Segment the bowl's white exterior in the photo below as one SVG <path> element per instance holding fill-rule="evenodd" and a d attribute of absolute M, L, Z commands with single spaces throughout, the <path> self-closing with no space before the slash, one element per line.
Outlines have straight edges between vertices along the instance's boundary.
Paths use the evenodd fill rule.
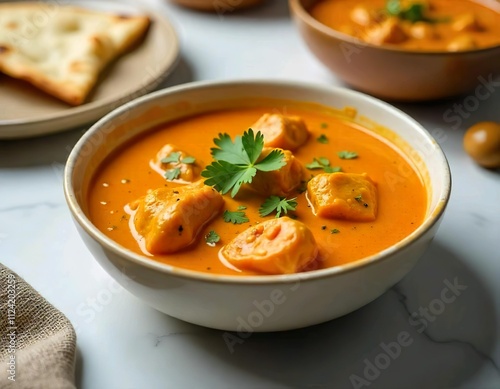
<path fill-rule="evenodd" d="M 346 314 L 374 300 L 408 273 L 434 237 L 450 194 L 451 184 L 449 168 L 441 149 L 422 127 L 411 118 L 387 104 L 362 94 L 345 89 L 283 82 L 223 82 L 195 83 L 160 91 L 135 100 L 116 110 L 95 124 L 77 144 L 69 157 L 65 173 L 65 194 L 78 229 L 85 243 L 104 269 L 126 289 L 151 306 L 171 316 L 202 326 L 239 332 L 243 339 L 248 332 L 288 330 L 321 323 Z M 160 123 L 226 104 L 244 97 L 281 99 L 313 102 L 336 107 L 355 106 L 360 114 L 394 130 L 417 152 L 426 165 L 430 187 L 428 215 L 423 225 L 401 242 L 380 253 L 348 265 L 300 274 L 276 276 L 224 276 L 194 272 L 162 264 L 136 254 L 116 244 L 95 228 L 86 217 L 83 190 L 103 158 L 120 144 Z"/>

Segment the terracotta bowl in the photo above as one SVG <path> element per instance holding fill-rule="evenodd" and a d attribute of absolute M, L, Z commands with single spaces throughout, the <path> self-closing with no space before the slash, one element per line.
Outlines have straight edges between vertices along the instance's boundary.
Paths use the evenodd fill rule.
<path fill-rule="evenodd" d="M 202 11 L 209 11 L 221 13 L 225 13 L 254 6 L 260 4 L 264 2 L 264 0 L 170 0 L 171 2 L 190 8 Z"/>
<path fill-rule="evenodd" d="M 103 268 L 127 290 L 157 310 L 191 323 L 213 328 L 243 332 L 288 330 L 325 322 L 353 311 L 374 300 L 408 273 L 428 246 L 436 232 L 450 195 L 450 171 L 443 152 L 435 141 L 416 121 L 390 105 L 367 95 L 346 89 L 287 82 L 240 81 L 236 82 L 212 82 L 192 83 L 156 92 L 128 103 L 107 115 L 88 130 L 71 152 L 66 167 L 64 178 L 65 197 L 79 232 L 90 251 Z M 336 267 L 289 275 L 257 276 L 235 276 L 211 274 L 178 268 L 158 262 L 120 246 L 97 229 L 88 217 L 86 194 L 91 179 L 105 158 L 122 145 L 162 123 L 218 109 L 243 107 L 260 99 L 315 102 L 335 108 L 354 107 L 359 111 L 359 122 L 368 127 L 367 117 L 377 124 L 370 129 L 379 135 L 377 128 L 389 128 L 398 134 L 406 149 L 405 153 L 416 165 L 426 183 L 428 198 L 428 207 L 423 224 L 410 235 L 387 249 L 358 261 Z"/>
<path fill-rule="evenodd" d="M 376 46 L 335 30 L 322 24 L 311 16 L 308 11 L 318 0 L 289 0 L 292 15 L 304 40 L 313 54 L 337 76 L 348 84 L 359 90 L 387 100 L 408 101 L 424 101 L 451 97 L 469 92 L 482 83 L 491 81 L 492 75 L 500 73 L 500 45 L 488 48 L 459 52 L 425 52 L 409 51 L 388 46 Z M 481 3 L 500 12 L 500 4 L 494 0 L 482 0 Z"/>

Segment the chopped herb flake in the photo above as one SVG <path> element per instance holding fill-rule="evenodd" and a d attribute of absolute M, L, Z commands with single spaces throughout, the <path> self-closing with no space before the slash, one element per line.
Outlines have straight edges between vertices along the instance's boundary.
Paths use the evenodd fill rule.
<path fill-rule="evenodd" d="M 330 162 L 327 158 L 323 157 L 318 157 L 320 158 L 314 158 L 312 162 L 308 164 L 305 165 L 307 169 L 311 170 L 322 169 L 327 173 L 332 173 L 339 172 L 341 171 L 341 167 L 337 166 L 330 166 Z"/>
<path fill-rule="evenodd" d="M 328 124 L 324 122 L 320 124 L 320 126 L 323 130 L 324 129 L 328 128 Z"/>
<path fill-rule="evenodd" d="M 234 211 L 225 210 L 223 214 L 223 218 L 226 223 L 240 224 L 244 223 L 249 222 L 249 220 L 245 213 L 242 211 Z"/>
<path fill-rule="evenodd" d="M 325 166 L 324 169 L 325 172 L 328 173 L 333 173 L 340 172 L 342 170 L 340 166 L 332 166 L 334 167 L 329 166 Z"/>
<path fill-rule="evenodd" d="M 181 173 L 180 168 L 177 167 L 172 169 L 166 170 L 165 174 L 165 178 L 170 181 L 177 179 Z"/>
<path fill-rule="evenodd" d="M 340 233 L 340 230 L 339 230 L 335 228 L 333 229 L 331 229 L 330 232 L 331 234 L 335 234 Z"/>
<path fill-rule="evenodd" d="M 186 164 L 192 164 L 197 160 L 193 157 L 189 156 L 188 157 L 182 158 L 180 162 Z"/>
<path fill-rule="evenodd" d="M 356 152 L 350 151 L 341 151 L 337 153 L 339 158 L 344 159 L 354 159 L 358 157 L 358 155 Z"/>
<path fill-rule="evenodd" d="M 170 154 L 161 160 L 161 162 L 166 164 L 169 163 L 175 163 L 179 162 L 180 158 L 180 152 L 171 152 Z"/>
<path fill-rule="evenodd" d="M 327 136 L 325 134 L 321 134 L 316 140 L 320 143 L 324 144 L 328 144 L 329 140 Z"/>
<path fill-rule="evenodd" d="M 220 241 L 220 236 L 213 230 L 212 230 L 205 236 L 205 240 L 207 244 L 213 246 Z"/>
<path fill-rule="evenodd" d="M 286 214 L 290 211 L 295 211 L 298 204 L 295 198 L 291 199 L 287 199 L 284 197 L 274 196 L 274 195 L 267 198 L 264 202 L 259 209 L 259 215 L 262 217 L 266 216 L 276 211 L 276 218 L 280 217 L 282 213 Z"/>

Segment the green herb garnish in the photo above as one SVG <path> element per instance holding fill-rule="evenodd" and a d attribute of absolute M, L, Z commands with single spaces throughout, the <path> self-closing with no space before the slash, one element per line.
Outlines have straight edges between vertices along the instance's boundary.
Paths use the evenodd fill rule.
<path fill-rule="evenodd" d="M 358 155 L 356 152 L 350 151 L 345 151 L 345 150 L 337 153 L 338 157 L 342 159 L 354 159 L 358 157 Z"/>
<path fill-rule="evenodd" d="M 411 3 L 407 8 L 403 8 L 400 0 L 388 0 L 386 4 L 386 11 L 389 15 L 397 17 L 403 20 L 411 21 L 411 23 L 420 22 L 420 21 L 430 23 L 446 22 L 450 20 L 449 18 L 430 18 L 426 16 L 426 10 L 427 8 L 425 4 L 418 1 Z"/>
<path fill-rule="evenodd" d="M 181 163 L 190 164 L 194 163 L 196 159 L 193 157 L 189 156 L 181 159 L 181 153 L 179 152 L 171 152 L 170 154 L 161 160 L 161 162 L 166 164 L 171 163 Z"/>
<path fill-rule="evenodd" d="M 336 234 L 340 233 L 340 230 L 339 230 L 335 228 L 333 229 L 331 229 L 330 232 L 332 234 Z"/>
<path fill-rule="evenodd" d="M 180 159 L 180 152 L 171 152 L 170 154 L 161 160 L 161 162 L 166 164 L 169 163 L 178 163 Z"/>
<path fill-rule="evenodd" d="M 184 158 L 179 162 L 186 164 L 192 164 L 197 160 L 193 157 L 189 156 Z"/>
<path fill-rule="evenodd" d="M 286 214 L 290 211 L 295 211 L 298 204 L 296 198 L 290 199 L 286 199 L 285 197 L 281 197 L 273 195 L 267 198 L 264 202 L 259 209 L 259 216 L 263 217 L 268 215 L 275 211 L 276 211 L 276 218 L 280 217 L 282 213 Z"/>
<path fill-rule="evenodd" d="M 329 140 L 327 136 L 325 134 L 321 134 L 316 140 L 320 143 L 324 144 L 328 144 Z"/>
<path fill-rule="evenodd" d="M 170 181 L 174 180 L 178 178 L 181 172 L 180 168 L 177 167 L 172 169 L 166 170 L 164 175 L 166 179 Z"/>
<path fill-rule="evenodd" d="M 201 176 L 207 178 L 204 184 L 214 187 L 223 194 L 231 191 L 231 197 L 234 197 L 238 192 L 242 184 L 246 183 L 250 184 L 258 170 L 267 172 L 277 170 L 285 165 L 284 154 L 279 150 L 272 150 L 263 160 L 257 162 L 264 146 L 264 136 L 259 132 L 255 135 L 251 128 L 242 135 L 235 137 L 234 144 L 229 134 L 220 134 L 214 141 L 217 147 L 211 149 L 211 153 L 215 161 L 203 170 Z"/>
<path fill-rule="evenodd" d="M 249 222 L 249 220 L 245 213 L 242 211 L 233 211 L 225 210 L 223 214 L 223 218 L 226 223 L 240 224 L 244 223 Z"/>
<path fill-rule="evenodd" d="M 205 236 L 205 240 L 208 245 L 214 245 L 220 241 L 220 236 L 213 230 L 212 230 Z"/>
<path fill-rule="evenodd" d="M 322 169 L 327 173 L 332 173 L 339 172 L 341 171 L 341 167 L 337 166 L 330 166 L 330 162 L 327 158 L 323 157 L 318 157 L 320 158 L 314 158 L 312 162 L 308 164 L 305 165 L 306 168 L 310 170 Z"/>
<path fill-rule="evenodd" d="M 328 124 L 324 122 L 320 124 L 320 126 L 323 130 L 324 129 L 328 128 Z"/>

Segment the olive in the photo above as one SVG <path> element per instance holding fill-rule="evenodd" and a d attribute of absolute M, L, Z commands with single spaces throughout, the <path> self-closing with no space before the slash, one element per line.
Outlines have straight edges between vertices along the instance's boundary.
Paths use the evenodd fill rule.
<path fill-rule="evenodd" d="M 491 168 L 495 168 L 500 167 L 500 123 L 492 122 L 479 122 L 470 127 L 465 134 L 463 142 L 463 146 L 466 152 L 479 164 L 484 167 Z"/>

